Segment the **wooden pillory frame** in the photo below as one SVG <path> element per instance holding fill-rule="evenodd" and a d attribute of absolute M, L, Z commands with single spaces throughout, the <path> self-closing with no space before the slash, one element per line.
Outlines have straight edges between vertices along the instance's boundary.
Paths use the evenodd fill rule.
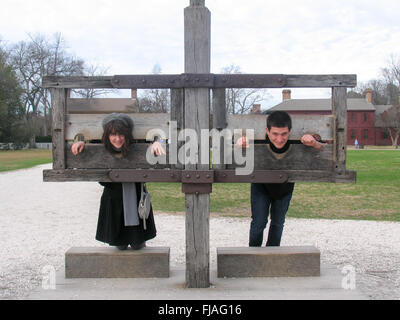
<path fill-rule="evenodd" d="M 189 7 L 185 8 L 185 73 L 177 75 L 126 75 L 106 77 L 44 77 L 43 87 L 51 90 L 53 125 L 53 170 L 44 170 L 44 181 L 159 182 L 181 182 L 186 201 L 186 286 L 194 288 L 209 287 L 209 206 L 213 183 L 252 183 L 281 183 L 286 181 L 341 182 L 355 182 L 356 172 L 346 170 L 346 139 L 347 113 L 346 88 L 356 86 L 356 75 L 348 75 L 219 74 L 210 74 L 210 27 L 211 15 L 203 0 L 191 0 Z M 217 141 L 211 141 L 213 163 L 217 163 L 216 159 L 222 159 L 221 164 L 170 164 L 177 156 L 175 149 L 184 143 L 171 136 L 166 136 L 172 142 L 167 146 L 167 155 L 159 158 L 162 164 L 150 165 L 146 160 L 147 143 L 136 143 L 132 152 L 124 159 L 109 154 L 101 144 L 88 144 L 83 153 L 76 156 L 72 155 L 69 143 L 78 134 L 82 134 L 86 140 L 99 140 L 102 132 L 101 121 L 108 112 L 125 112 L 131 115 L 135 125 L 133 138 L 145 141 L 147 132 L 154 128 L 160 128 L 169 135 L 168 124 L 176 122 L 178 132 L 184 129 L 194 129 L 200 138 L 202 129 L 254 129 L 254 140 L 265 140 L 266 115 L 226 115 L 225 88 L 332 88 L 332 116 L 294 115 L 291 140 L 299 140 L 304 133 L 318 133 L 324 141 L 332 141 L 320 151 L 294 143 L 283 158 L 276 158 L 265 144 L 254 144 L 254 171 L 248 175 L 236 175 L 234 169 L 241 165 L 224 160 L 224 148 L 234 148 L 232 144 L 226 144 L 216 152 Z M 81 100 L 69 98 L 69 89 L 85 89 L 106 88 L 123 89 L 171 88 L 171 114 L 148 114 L 132 113 L 130 102 L 122 98 L 119 103 L 114 99 L 91 99 L 82 104 Z M 201 155 L 199 146 L 199 157 L 209 158 L 210 154 Z M 210 104 L 214 110 L 210 118 Z M 212 102 L 209 96 L 212 89 Z"/>

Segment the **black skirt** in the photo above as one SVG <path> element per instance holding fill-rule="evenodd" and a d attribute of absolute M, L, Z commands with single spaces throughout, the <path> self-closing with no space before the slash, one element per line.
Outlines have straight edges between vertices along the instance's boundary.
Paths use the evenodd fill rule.
<path fill-rule="evenodd" d="M 120 246 L 132 244 L 138 244 L 156 237 L 156 230 L 152 207 L 146 223 L 146 230 L 144 230 L 143 224 L 143 220 L 139 218 L 140 224 L 137 226 L 125 226 L 124 221 L 123 198 L 122 183 L 100 183 L 104 186 L 104 190 L 101 199 L 98 221 L 96 236 L 96 240 L 106 243 L 112 246 Z M 137 199 L 140 199 L 140 183 L 136 183 Z"/>

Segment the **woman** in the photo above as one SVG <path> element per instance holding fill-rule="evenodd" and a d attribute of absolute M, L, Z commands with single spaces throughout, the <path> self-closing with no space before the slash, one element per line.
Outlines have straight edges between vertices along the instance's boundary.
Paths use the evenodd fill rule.
<path fill-rule="evenodd" d="M 144 229 L 143 220 L 139 218 L 137 210 L 141 192 L 141 183 L 104 183 L 100 182 L 104 189 L 101 199 L 97 229 L 96 236 L 96 240 L 104 242 L 121 250 L 126 250 L 130 244 L 132 249 L 137 250 L 145 247 L 145 241 L 156 237 L 156 231 L 152 208 L 146 223 L 146 229 Z M 103 121 L 103 132 L 102 141 L 106 149 L 110 152 L 115 154 L 120 153 L 124 158 L 129 153 L 133 138 L 132 134 L 133 126 L 133 121 L 128 115 L 114 113 L 107 116 Z M 151 147 L 151 152 L 157 155 L 162 155 L 166 153 L 160 143 L 154 142 Z M 77 142 L 72 145 L 71 150 L 74 155 L 76 155 L 84 150 L 85 142 Z"/>

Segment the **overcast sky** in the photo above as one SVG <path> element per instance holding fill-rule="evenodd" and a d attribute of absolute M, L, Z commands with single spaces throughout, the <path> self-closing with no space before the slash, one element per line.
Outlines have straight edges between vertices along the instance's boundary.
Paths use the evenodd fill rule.
<path fill-rule="evenodd" d="M 206 6 L 211 10 L 212 26 L 211 72 L 220 73 L 222 68 L 231 64 L 239 65 L 243 73 L 326 74 L 357 74 L 359 82 L 379 77 L 380 69 L 386 65 L 390 54 L 400 54 L 400 0 L 318 0 L 281 0 L 277 1 L 259 0 L 238 1 L 226 0 L 206 0 Z M 0 38 L 10 43 L 28 39 L 27 33 L 40 33 L 49 35 L 60 31 L 68 45 L 70 52 L 90 63 L 107 67 L 109 75 L 120 74 L 145 74 L 151 72 L 155 64 L 160 64 L 163 74 L 184 72 L 184 50 L 183 9 L 190 4 L 189 0 L 39 0 L 33 1 L 1 0 L 0 23 Z M 329 97 L 329 90 L 306 90 L 292 89 L 292 98 L 307 98 Z M 264 107 L 281 101 L 281 90 L 271 90 L 272 100 L 263 104 Z"/>

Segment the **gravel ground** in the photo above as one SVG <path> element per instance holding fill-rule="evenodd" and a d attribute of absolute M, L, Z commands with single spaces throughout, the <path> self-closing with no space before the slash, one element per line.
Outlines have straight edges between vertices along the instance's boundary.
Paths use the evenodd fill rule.
<path fill-rule="evenodd" d="M 0 173 L 0 299 L 24 299 L 40 284 L 47 266 L 53 266 L 58 271 L 64 267 L 64 254 L 71 246 L 100 246 L 104 245 L 94 240 L 99 202 L 102 190 L 100 184 L 83 182 L 75 183 L 43 183 L 42 178 L 42 170 L 51 168 L 49 164 L 29 169 Z M 357 289 L 372 299 L 400 299 L 400 223 L 392 222 L 292 219 L 287 218 L 281 245 L 314 245 L 321 250 L 321 263 L 335 265 L 340 270 L 347 265 L 355 267 Z M 185 224 L 183 215 L 173 215 L 156 212 L 155 217 L 159 236 L 148 242 L 148 246 L 171 246 L 171 267 L 181 266 L 185 264 Z M 211 267 L 216 268 L 216 247 L 247 246 L 250 218 L 210 218 L 210 227 Z"/>

